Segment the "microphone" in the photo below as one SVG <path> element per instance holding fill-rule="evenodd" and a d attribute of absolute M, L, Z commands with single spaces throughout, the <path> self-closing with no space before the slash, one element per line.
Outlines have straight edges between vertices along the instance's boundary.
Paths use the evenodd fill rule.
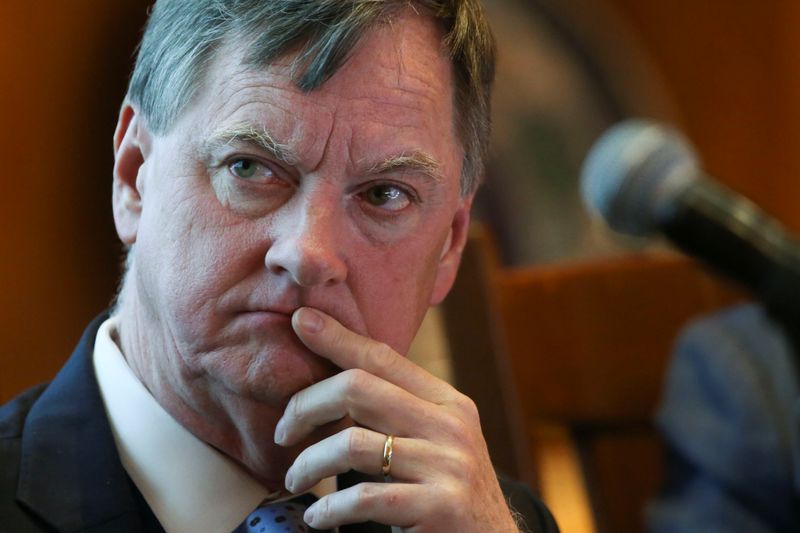
<path fill-rule="evenodd" d="M 581 180 L 582 195 L 586 204 L 601 215 L 613 230 L 635 236 L 651 236 L 661 233 L 680 249 L 704 262 L 746 287 L 776 315 L 796 325 L 800 320 L 800 242 L 778 223 L 749 200 L 714 181 L 703 173 L 697 156 L 685 138 L 676 130 L 652 121 L 631 119 L 614 126 L 595 143 L 584 163 Z"/>

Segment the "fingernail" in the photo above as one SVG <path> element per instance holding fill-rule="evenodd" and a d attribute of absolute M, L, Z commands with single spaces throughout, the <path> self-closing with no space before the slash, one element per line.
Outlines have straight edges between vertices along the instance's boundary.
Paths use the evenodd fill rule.
<path fill-rule="evenodd" d="M 319 313 L 309 308 L 304 308 L 299 311 L 298 320 L 301 327 L 308 332 L 312 333 L 316 333 L 322 330 L 324 323 L 322 318 Z"/>
<path fill-rule="evenodd" d="M 308 525 L 313 526 L 314 516 L 315 506 L 316 504 L 308 508 L 304 514 L 304 520 Z"/>
<path fill-rule="evenodd" d="M 285 480 L 285 484 L 286 488 L 289 492 L 293 492 L 293 477 L 291 470 L 287 472 Z"/>
<path fill-rule="evenodd" d="M 285 438 L 285 433 L 286 433 L 283 422 L 283 419 L 281 419 L 276 426 L 275 430 L 274 441 L 277 444 L 281 444 Z"/>

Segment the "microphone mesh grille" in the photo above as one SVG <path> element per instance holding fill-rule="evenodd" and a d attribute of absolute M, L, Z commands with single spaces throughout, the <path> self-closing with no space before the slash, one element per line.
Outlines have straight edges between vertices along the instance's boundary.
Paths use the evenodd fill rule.
<path fill-rule="evenodd" d="M 587 206 L 600 213 L 613 230 L 636 236 L 648 236 L 656 232 L 660 224 L 669 217 L 674 208 L 676 199 L 699 175 L 699 164 L 694 152 L 682 135 L 673 129 L 655 122 L 641 119 L 632 119 L 620 123 L 609 130 L 595 143 L 584 163 L 581 180 L 582 195 Z"/>

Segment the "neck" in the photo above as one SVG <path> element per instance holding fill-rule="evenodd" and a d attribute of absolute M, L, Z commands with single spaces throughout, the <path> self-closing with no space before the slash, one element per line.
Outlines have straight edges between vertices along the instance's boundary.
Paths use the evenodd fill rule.
<path fill-rule="evenodd" d="M 175 420 L 199 439 L 215 448 L 241 466 L 270 492 L 284 489 L 285 473 L 301 449 L 282 448 L 274 444 L 274 429 L 284 410 L 237 394 L 206 375 L 190 371 L 183 363 L 187 354 L 182 353 L 160 321 L 140 305 L 132 283 L 125 282 L 115 314 L 119 316 L 119 332 L 115 340 L 133 373 L 156 400 Z"/>

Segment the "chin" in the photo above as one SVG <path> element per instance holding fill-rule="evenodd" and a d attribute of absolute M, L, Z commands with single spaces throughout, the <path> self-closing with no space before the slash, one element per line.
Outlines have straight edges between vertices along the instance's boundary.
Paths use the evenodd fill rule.
<path fill-rule="evenodd" d="M 341 371 L 327 360 L 309 351 L 295 337 L 292 342 L 275 343 L 273 339 L 266 347 L 264 342 L 248 342 L 231 349 L 226 356 L 216 357 L 207 370 L 208 374 L 213 375 L 224 384 L 225 388 L 239 396 L 270 405 L 283 407 L 294 394 Z"/>
<path fill-rule="evenodd" d="M 212 342 L 207 343 L 199 362 L 198 372 L 219 383 L 230 393 L 275 407 L 284 406 L 295 393 L 315 383 L 323 380 L 339 372 L 339 368 L 306 348 L 293 331 L 290 316 L 273 313 L 248 312 L 229 317 Z"/>

